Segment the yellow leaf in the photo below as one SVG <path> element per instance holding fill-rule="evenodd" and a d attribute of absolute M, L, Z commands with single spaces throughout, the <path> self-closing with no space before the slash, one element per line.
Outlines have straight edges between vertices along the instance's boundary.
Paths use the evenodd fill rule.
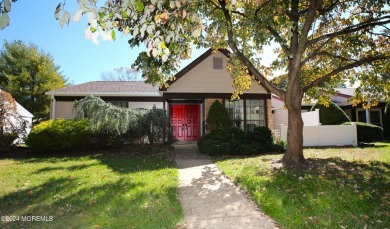
<path fill-rule="evenodd" d="M 160 44 L 160 45 L 162 49 L 166 49 L 167 48 L 164 41 L 163 40 Z"/>

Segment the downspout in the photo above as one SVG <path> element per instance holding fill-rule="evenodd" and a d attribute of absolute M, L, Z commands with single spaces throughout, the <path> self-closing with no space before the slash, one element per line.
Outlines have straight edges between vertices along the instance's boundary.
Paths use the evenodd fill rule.
<path fill-rule="evenodd" d="M 52 113 L 51 117 L 52 115 L 51 119 L 56 119 L 56 100 L 54 95 L 51 95 L 52 103 Z"/>
<path fill-rule="evenodd" d="M 368 125 L 371 121 L 369 107 L 368 109 L 369 105 L 369 100 L 367 103 L 367 106 L 365 110 L 366 114 L 366 122 Z"/>

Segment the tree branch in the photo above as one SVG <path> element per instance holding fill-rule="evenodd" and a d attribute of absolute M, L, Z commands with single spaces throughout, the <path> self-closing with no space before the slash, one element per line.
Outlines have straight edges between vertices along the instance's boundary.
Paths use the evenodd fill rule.
<path fill-rule="evenodd" d="M 272 1 L 273 0 L 269 0 L 265 2 L 264 3 L 259 5 L 259 6 L 256 10 L 254 16 L 255 14 L 255 18 L 257 18 L 258 14 L 262 8 Z"/>
<path fill-rule="evenodd" d="M 319 53 L 323 47 L 329 43 L 332 39 L 329 39 L 326 41 L 317 48 L 312 54 L 307 57 L 302 61 L 300 66 L 302 67 L 305 64 Z"/>
<path fill-rule="evenodd" d="M 234 41 L 234 35 L 232 29 L 232 21 L 229 12 L 226 8 L 226 4 L 224 0 L 219 0 L 219 4 L 220 4 L 226 20 L 228 36 L 228 43 L 234 54 L 238 57 L 241 62 L 247 66 L 249 71 L 261 82 L 263 86 L 271 92 L 277 95 L 281 98 L 284 99 L 285 97 L 285 93 L 281 90 L 277 88 L 270 83 L 269 82 L 263 74 L 261 74 L 248 58 L 239 50 L 235 42 Z"/>
<path fill-rule="evenodd" d="M 326 82 L 328 80 L 333 76 L 346 70 L 352 69 L 353 68 L 358 67 L 364 64 L 371 63 L 378 60 L 383 60 L 390 59 L 390 56 L 382 55 L 378 56 L 373 56 L 365 58 L 343 66 L 338 68 L 327 74 L 317 79 L 306 85 L 302 88 L 303 90 L 303 92 L 305 92 L 311 88 L 317 86 L 322 83 Z"/>
<path fill-rule="evenodd" d="M 285 41 L 278 33 L 274 28 L 269 25 L 266 27 L 267 29 L 272 35 L 279 44 L 285 53 L 288 55 L 290 51 L 288 46 L 287 46 Z"/>
<path fill-rule="evenodd" d="M 308 34 L 315 19 L 315 16 L 317 11 L 323 2 L 322 0 L 311 0 L 309 4 L 309 10 L 307 13 L 305 22 L 301 31 L 301 33 L 299 39 L 299 50 L 303 50 L 306 49 L 307 46 L 306 45 Z"/>
<path fill-rule="evenodd" d="M 360 30 L 366 29 L 366 28 L 380 25 L 384 25 L 390 23 L 390 16 L 387 16 L 379 18 L 373 19 L 368 20 L 365 22 L 347 27 L 340 31 L 324 35 L 311 40 L 307 42 L 307 46 L 313 45 L 314 44 L 322 40 L 326 39 L 330 39 L 340 35 L 350 34 L 351 33 L 356 32 Z"/>

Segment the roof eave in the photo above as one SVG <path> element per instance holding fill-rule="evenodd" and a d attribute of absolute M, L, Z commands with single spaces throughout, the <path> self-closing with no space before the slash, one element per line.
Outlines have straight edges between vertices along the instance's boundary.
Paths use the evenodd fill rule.
<path fill-rule="evenodd" d="M 45 95 L 58 96 L 85 96 L 92 95 L 96 96 L 115 97 L 121 96 L 126 97 L 160 97 L 162 96 L 160 92 L 129 92 L 80 92 L 64 92 L 54 91 L 50 91 L 45 93 L 47 94 Z"/>

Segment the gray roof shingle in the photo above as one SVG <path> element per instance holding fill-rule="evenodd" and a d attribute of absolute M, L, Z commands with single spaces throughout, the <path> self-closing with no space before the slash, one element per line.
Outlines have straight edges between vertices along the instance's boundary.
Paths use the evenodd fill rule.
<path fill-rule="evenodd" d="M 45 94 L 50 95 L 61 96 L 59 95 L 68 96 L 92 95 L 119 96 L 161 96 L 159 93 L 159 87 L 146 83 L 142 81 L 90 81 L 92 82 L 81 83 L 83 84 L 74 85 L 59 89 L 50 91 Z"/>

